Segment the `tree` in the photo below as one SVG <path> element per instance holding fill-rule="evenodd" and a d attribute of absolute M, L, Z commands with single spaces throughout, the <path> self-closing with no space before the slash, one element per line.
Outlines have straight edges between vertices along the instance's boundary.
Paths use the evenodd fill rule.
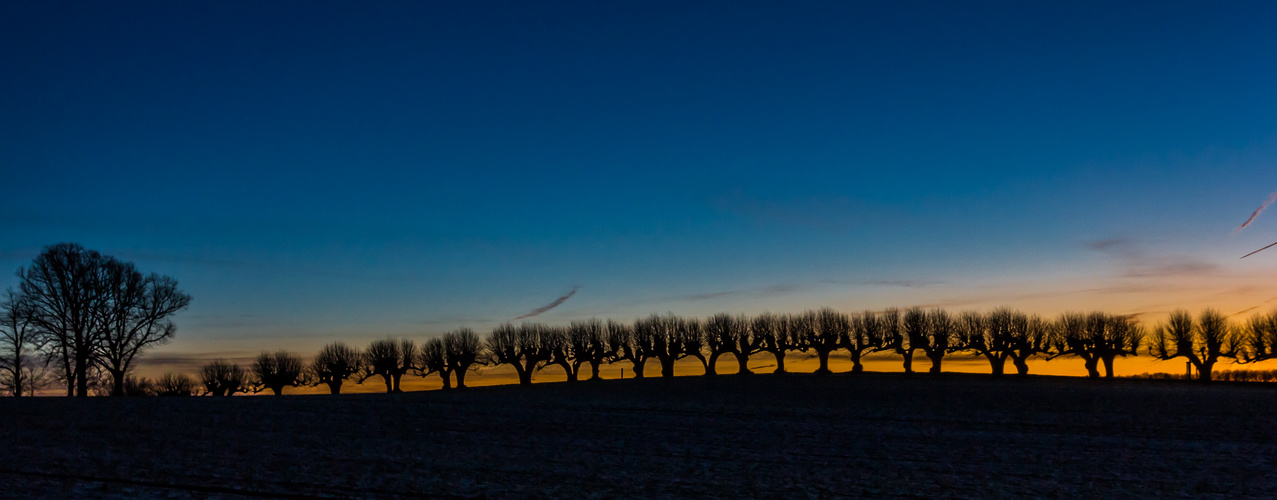
<path fill-rule="evenodd" d="M 443 341 L 446 357 L 446 364 L 449 369 L 456 377 L 458 389 L 465 389 L 465 376 L 472 366 L 479 364 L 479 360 L 481 348 L 481 342 L 477 334 L 469 328 L 462 328 L 444 334 Z"/>
<path fill-rule="evenodd" d="M 546 347 L 543 337 L 543 326 L 535 324 L 524 323 L 517 327 L 507 323 L 499 326 L 491 332 L 485 343 L 486 352 L 492 364 L 509 364 L 514 367 L 519 378 L 520 385 L 527 386 L 531 385 L 533 372 L 538 370 L 551 359 L 551 352 Z"/>
<path fill-rule="evenodd" d="M 111 258 L 103 260 L 99 291 L 104 297 L 100 321 L 103 328 L 95 360 L 112 376 L 112 396 L 124 396 L 124 379 L 135 357 L 146 349 L 166 343 L 175 335 L 176 326 L 168 317 L 188 307 L 192 297 L 177 289 L 177 282 L 170 277 L 153 274 L 145 276 L 131 264 Z"/>
<path fill-rule="evenodd" d="M 743 315 L 735 316 L 725 313 L 721 313 L 713 316 L 705 321 L 704 325 L 706 344 L 710 350 L 710 356 L 708 365 L 707 374 L 716 374 L 715 366 L 719 356 L 730 353 L 734 356 L 738 364 L 738 374 L 752 374 L 747 365 L 750 355 L 761 352 L 761 338 L 755 334 L 752 328 L 750 319 Z"/>
<path fill-rule="evenodd" d="M 758 343 L 760 352 L 767 352 L 773 355 L 776 362 L 776 369 L 773 373 L 781 374 L 786 373 L 785 366 L 785 356 L 788 351 L 802 348 L 800 344 L 795 337 L 792 326 L 787 316 L 773 314 L 768 311 L 754 317 L 750 323 L 750 328 Z"/>
<path fill-rule="evenodd" d="M 852 373 L 863 373 L 862 357 L 867 353 L 875 352 L 889 348 L 889 342 L 886 315 L 880 315 L 872 311 L 865 311 L 850 318 L 850 328 L 843 347 L 849 351 L 853 365 Z"/>
<path fill-rule="evenodd" d="M 245 391 L 249 385 L 248 378 L 248 373 L 237 364 L 231 363 L 221 359 L 217 359 L 204 366 L 201 371 L 200 378 L 208 393 L 214 396 L 231 396 L 235 393 Z"/>
<path fill-rule="evenodd" d="M 1200 381 L 1207 382 L 1211 380 L 1213 367 L 1220 358 L 1238 358 L 1242 342 L 1241 338 L 1229 323 L 1225 315 L 1216 310 L 1207 308 L 1201 312 L 1196 323 L 1189 312 L 1180 309 L 1172 312 L 1166 324 L 1160 324 L 1155 327 L 1149 351 L 1151 355 L 1160 360 L 1168 360 L 1178 357 L 1185 357 L 1198 371 Z"/>
<path fill-rule="evenodd" d="M 1064 313 L 1056 323 L 1051 342 L 1054 353 L 1049 359 L 1065 355 L 1081 357 L 1088 372 L 1088 377 L 1099 378 L 1098 364 L 1103 361 L 1106 371 L 1105 378 L 1113 378 L 1113 362 L 1117 356 L 1138 355 L 1137 351 L 1143 340 L 1144 330 L 1127 318 L 1099 312 L 1089 314 L 1075 313 Z"/>
<path fill-rule="evenodd" d="M 8 290 L 4 301 L 0 306 L 0 389 L 13 396 L 18 397 L 34 393 L 35 387 L 35 369 L 32 350 L 36 345 L 36 329 L 32 322 L 31 305 L 12 290 Z"/>
<path fill-rule="evenodd" d="M 438 373 L 443 384 L 442 389 L 447 390 L 451 389 L 451 368 L 448 363 L 447 350 L 442 337 L 437 337 L 426 341 L 418 351 L 418 359 L 416 365 L 420 375 L 424 377 L 432 373 Z"/>
<path fill-rule="evenodd" d="M 403 339 L 397 342 L 391 338 L 372 342 L 364 352 L 364 370 L 358 380 L 359 384 L 371 376 L 381 376 L 386 384 L 387 393 L 401 392 L 400 383 L 402 376 L 415 368 L 415 363 L 417 356 L 414 341 Z"/>
<path fill-rule="evenodd" d="M 167 397 L 182 396 L 190 396 L 194 394 L 195 388 L 195 382 L 188 376 L 184 374 L 164 373 L 154 384 L 154 391 L 157 396 Z"/>
<path fill-rule="evenodd" d="M 124 396 L 129 397 L 143 397 L 156 395 L 156 383 L 144 377 L 129 376 L 125 379 L 124 388 Z"/>
<path fill-rule="evenodd" d="M 700 342 L 693 346 L 686 345 L 689 329 L 681 319 L 671 313 L 664 316 L 653 314 L 651 316 L 637 320 L 634 326 L 635 349 L 639 351 L 647 358 L 654 358 L 658 360 L 661 366 L 661 374 L 663 378 L 670 378 L 674 376 L 674 367 L 677 360 L 689 355 L 693 352 L 704 357 L 700 353 Z"/>
<path fill-rule="evenodd" d="M 1023 313 L 1017 312 L 1012 316 L 1011 327 L 1012 340 L 1009 355 L 1017 371 L 1017 376 L 1024 376 L 1028 374 L 1029 368 L 1027 362 L 1030 357 L 1048 352 L 1051 328 L 1050 323 L 1037 315 L 1029 316 Z"/>
<path fill-rule="evenodd" d="M 591 375 L 590 380 L 601 380 L 600 373 L 600 365 L 614 359 L 617 354 L 617 343 L 610 342 L 603 323 L 597 319 L 571 322 L 567 329 L 568 343 L 576 363 L 588 363 L 591 368 Z"/>
<path fill-rule="evenodd" d="M 1246 324 L 1243 340 L 1244 346 L 1240 353 L 1241 362 L 1248 363 L 1277 358 L 1277 308 L 1268 313 L 1258 313 L 1250 317 Z"/>
<path fill-rule="evenodd" d="M 615 350 L 617 359 L 630 360 L 635 378 L 644 378 L 644 367 L 651 349 L 644 347 L 650 344 L 651 338 L 640 337 L 646 333 L 637 332 L 630 325 L 614 321 L 609 319 L 606 324 L 606 334 L 610 348 Z"/>
<path fill-rule="evenodd" d="M 542 326 L 542 341 L 549 354 L 549 359 L 545 362 L 546 367 L 551 364 L 560 366 L 564 369 L 568 383 L 574 383 L 578 381 L 580 369 L 585 362 L 577 356 L 567 328 L 552 326 Z"/>
<path fill-rule="evenodd" d="M 672 315 L 669 319 L 673 321 L 672 326 L 676 341 L 673 346 L 678 352 L 676 359 L 680 359 L 691 356 L 701 362 L 706 375 L 712 375 L 713 373 L 708 360 L 704 354 L 705 346 L 705 335 L 703 326 L 697 318 L 683 318 Z"/>
<path fill-rule="evenodd" d="M 62 243 L 47 247 L 33 261 L 29 268 L 23 267 L 17 271 L 20 293 L 30 305 L 30 321 L 46 338 L 54 356 L 61 366 L 68 396 L 89 396 L 90 369 L 100 344 L 103 327 L 105 295 L 100 292 L 104 255 L 72 243 Z"/>
<path fill-rule="evenodd" d="M 802 338 L 805 345 L 816 352 L 819 362 L 819 366 L 815 373 L 820 374 L 827 374 L 831 372 L 828 367 L 829 358 L 833 351 L 841 348 L 847 344 L 847 338 L 850 333 L 851 325 L 849 317 L 844 313 L 826 307 L 816 311 L 809 311 L 803 314 L 803 318 L 799 324 L 803 325 L 802 331 Z"/>
<path fill-rule="evenodd" d="M 973 311 L 963 312 L 958 321 L 958 349 L 969 350 L 985 357 L 991 366 L 991 373 L 995 376 L 1003 375 L 1006 361 L 1012 356 L 1016 341 L 1016 312 L 1004 307 L 985 314 Z"/>
<path fill-rule="evenodd" d="M 363 368 L 363 361 L 362 354 L 356 349 L 348 346 L 340 341 L 323 347 L 308 367 L 308 377 L 315 385 L 324 384 L 328 386 L 331 394 L 340 394 L 341 388 L 345 380 L 360 373 Z"/>
<path fill-rule="evenodd" d="M 304 384 L 304 364 L 301 358 L 291 353 L 282 350 L 274 353 L 263 352 L 258 357 L 251 368 L 255 377 L 254 386 L 254 393 L 269 388 L 276 396 L 281 395 L 284 388 L 288 386 L 296 387 Z"/>
<path fill-rule="evenodd" d="M 924 311 L 920 308 L 914 306 L 905 312 L 902 322 L 904 333 L 908 340 L 906 363 L 906 372 L 911 372 L 910 367 L 913 350 L 921 349 L 932 364 L 929 373 L 934 374 L 940 374 L 943 357 L 954 349 L 957 342 L 957 323 L 947 311 L 938 308 L 930 311 Z"/>

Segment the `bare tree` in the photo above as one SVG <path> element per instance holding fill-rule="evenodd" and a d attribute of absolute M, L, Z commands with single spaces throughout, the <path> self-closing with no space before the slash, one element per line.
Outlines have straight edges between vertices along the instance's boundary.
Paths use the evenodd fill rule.
<path fill-rule="evenodd" d="M 1048 359 L 1066 355 L 1081 357 L 1088 372 L 1088 377 L 1099 378 L 1098 364 L 1103 361 L 1106 371 L 1105 378 L 1113 378 L 1113 361 L 1117 356 L 1138 355 L 1137 350 L 1143 341 L 1144 333 L 1142 328 L 1127 318 L 1099 312 L 1089 314 L 1075 313 L 1064 313 L 1056 323 L 1051 342 L 1054 353 Z"/>
<path fill-rule="evenodd" d="M 1250 317 L 1246 324 L 1243 338 L 1244 346 L 1240 353 L 1241 362 L 1248 363 L 1277 358 L 1277 308 L 1267 313 L 1258 313 Z"/>
<path fill-rule="evenodd" d="M 304 364 L 301 358 L 291 353 L 282 350 L 274 353 L 263 352 L 258 357 L 251 368 L 255 378 L 254 385 L 254 392 L 259 392 L 264 389 L 269 388 L 276 396 L 281 395 L 284 388 L 288 386 L 296 387 L 305 384 L 304 373 Z"/>
<path fill-rule="evenodd" d="M 708 359 L 705 355 L 705 334 L 703 325 L 698 318 L 685 318 L 674 316 L 670 316 L 669 320 L 673 321 L 673 330 L 676 340 L 675 347 L 679 353 L 677 359 L 688 357 L 696 358 L 702 365 L 706 375 L 712 374 Z"/>
<path fill-rule="evenodd" d="M 417 353 L 418 359 L 416 365 L 419 375 L 424 376 L 434 373 L 439 374 L 443 385 L 442 389 L 447 390 L 451 389 L 451 368 L 448 363 L 447 350 L 442 337 L 436 337 L 425 342 Z"/>
<path fill-rule="evenodd" d="M 710 350 L 710 359 L 708 365 L 712 370 L 707 370 L 707 374 L 716 373 L 713 369 L 719 356 L 730 353 L 734 356 L 738 364 L 738 374 L 753 374 L 747 365 L 750 356 L 762 351 L 762 338 L 754 333 L 750 319 L 743 315 L 734 316 L 726 313 L 720 313 L 706 320 L 704 326 L 706 343 Z"/>
<path fill-rule="evenodd" d="M 526 323 L 516 327 L 507 323 L 499 326 L 492 331 L 485 343 L 485 349 L 491 364 L 511 364 L 515 369 L 521 385 L 527 386 L 532 384 L 532 374 L 550 360 L 552 353 L 546 348 L 543 338 L 541 325 Z"/>
<path fill-rule="evenodd" d="M 674 376 L 675 362 L 683 357 L 690 355 L 694 351 L 685 344 L 686 338 L 680 334 L 680 330 L 682 319 L 672 314 L 662 315 L 652 314 L 651 316 L 637 320 L 634 327 L 635 348 L 640 351 L 648 358 L 654 358 L 658 360 L 661 366 L 662 377 L 669 378 Z M 700 347 L 698 343 L 694 352 L 699 353 Z"/>
<path fill-rule="evenodd" d="M 47 247 L 33 261 L 30 268 L 22 267 L 17 271 L 20 292 L 31 307 L 30 321 L 46 338 L 52 353 L 61 366 L 68 396 L 89 396 L 90 371 L 104 329 L 102 323 L 105 296 L 99 292 L 102 280 L 102 264 L 107 257 L 73 243 L 63 243 Z"/>
<path fill-rule="evenodd" d="M 788 351 L 801 349 L 806 350 L 795 336 L 793 327 L 788 316 L 766 312 L 754 317 L 750 324 L 752 334 L 757 340 L 759 352 L 767 352 L 773 355 L 777 367 L 774 373 L 786 373 L 785 366 L 785 357 Z"/>
<path fill-rule="evenodd" d="M 154 382 L 154 390 L 156 395 L 164 397 L 185 396 L 190 396 L 194 394 L 195 390 L 195 382 L 188 375 L 171 373 L 166 373 Z"/>
<path fill-rule="evenodd" d="M 584 363 L 583 359 L 578 358 L 567 328 L 555 326 L 542 326 L 541 332 L 543 345 L 550 355 L 545 365 L 557 365 L 563 368 L 569 383 L 574 383 L 578 381 L 580 369 Z"/>
<path fill-rule="evenodd" d="M 914 350 L 922 350 L 932 363 L 929 374 L 941 374 L 942 361 L 944 356 L 956 348 L 958 324 L 948 312 L 942 309 L 934 309 L 930 311 L 924 311 L 920 308 L 914 307 L 905 312 L 902 322 L 904 333 L 908 338 L 909 346 L 905 349 L 909 352 L 906 361 L 906 372 L 910 371 L 908 366 Z"/>
<path fill-rule="evenodd" d="M 1050 323 L 1037 315 L 1030 316 L 1016 311 L 1012 318 L 1011 326 L 1012 340 L 1009 355 L 1017 371 L 1017 376 L 1024 376 L 1028 374 L 1029 368 L 1027 360 L 1034 356 L 1048 352 L 1051 328 Z"/>
<path fill-rule="evenodd" d="M 205 387 L 207 392 L 214 396 L 230 396 L 237 392 L 243 392 L 249 388 L 248 373 L 236 364 L 219 359 L 211 362 L 203 367 L 200 374 L 201 382 Z"/>
<path fill-rule="evenodd" d="M 415 344 L 411 340 L 403 339 L 397 342 L 391 338 L 372 342 L 364 352 L 364 370 L 357 379 L 358 384 L 373 376 L 381 376 L 386 384 L 387 393 L 396 392 L 401 392 L 400 383 L 402 376 L 410 371 L 414 370 L 417 357 Z"/>
<path fill-rule="evenodd" d="M 973 311 L 963 312 L 958 321 L 958 349 L 972 351 L 986 358 L 990 365 L 992 376 L 1003 376 L 1005 363 L 1012 355 L 1016 346 L 1016 329 L 1017 313 L 1006 307 L 1002 307 L 985 314 Z"/>
<path fill-rule="evenodd" d="M 331 394 L 340 394 L 341 388 L 345 380 L 360 373 L 363 369 L 363 357 L 359 351 L 341 342 L 336 342 L 323 347 L 308 366 L 308 377 L 314 385 L 323 384 L 328 386 Z"/>
<path fill-rule="evenodd" d="M 849 351 L 853 365 L 852 373 L 863 373 L 862 357 L 866 354 L 890 348 L 887 325 L 886 316 L 868 310 L 850 317 L 850 329 L 845 342 L 844 347 Z"/>
<path fill-rule="evenodd" d="M 30 304 L 12 290 L 8 290 L 4 301 L 0 306 L 0 389 L 13 396 L 18 397 L 33 393 L 35 388 L 34 357 L 31 351 L 36 347 L 37 331 L 31 320 L 32 313 Z"/>
<path fill-rule="evenodd" d="M 481 341 L 476 333 L 468 328 L 461 328 L 455 331 L 445 333 L 443 339 L 448 369 L 456 376 L 458 389 L 465 389 L 465 375 L 476 365 L 480 364 Z"/>
<path fill-rule="evenodd" d="M 192 297 L 177 289 L 177 282 L 170 277 L 153 274 L 145 276 L 131 264 L 107 257 L 102 263 L 101 281 L 99 290 L 104 296 L 100 322 L 103 328 L 96 359 L 112 378 L 112 396 L 124 396 L 124 379 L 134 358 L 148 348 L 167 343 L 175 334 L 176 326 L 168 317 L 188 307 Z"/>
<path fill-rule="evenodd" d="M 637 332 L 632 326 L 609 319 L 606 324 L 606 334 L 610 348 L 615 350 L 617 359 L 631 361 L 635 378 L 644 378 L 644 367 L 650 352 L 651 339 L 645 336 L 647 332 Z"/>
<path fill-rule="evenodd" d="M 819 366 L 815 373 L 822 374 L 832 373 L 828 367 L 828 363 L 830 355 L 847 344 L 847 338 L 850 333 L 851 325 L 849 317 L 844 313 L 826 307 L 817 311 L 805 313 L 804 323 L 811 325 L 803 330 L 804 334 L 803 338 L 806 346 L 816 352 L 819 362 Z"/>
<path fill-rule="evenodd" d="M 124 396 L 129 397 L 143 397 L 156 395 L 156 384 L 149 379 L 142 377 L 129 376 L 125 379 L 124 390 Z"/>
<path fill-rule="evenodd" d="M 571 322 L 567 331 L 569 346 L 574 355 L 575 363 L 588 363 L 591 368 L 591 375 L 590 380 L 600 380 L 600 365 L 608 362 L 616 357 L 619 344 L 608 341 L 608 337 L 603 323 L 597 319 Z"/>
<path fill-rule="evenodd" d="M 1182 310 L 1175 310 L 1170 316 L 1166 324 L 1160 324 L 1155 327 L 1149 350 L 1150 354 L 1159 360 L 1168 360 L 1183 356 L 1198 370 L 1199 380 L 1206 382 L 1211 380 L 1213 367 L 1220 358 L 1230 358 L 1237 359 L 1242 345 L 1242 339 L 1229 323 L 1225 315 L 1216 310 L 1207 308 L 1201 312 L 1196 323 L 1189 312 Z"/>

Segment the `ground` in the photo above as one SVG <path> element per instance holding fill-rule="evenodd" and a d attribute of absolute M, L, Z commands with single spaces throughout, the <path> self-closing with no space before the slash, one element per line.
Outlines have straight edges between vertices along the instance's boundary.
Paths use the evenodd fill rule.
<path fill-rule="evenodd" d="M 1059 377 L 1002 378 L 957 373 L 938 376 L 866 373 L 859 375 L 754 375 L 543 384 L 385 395 L 182 398 L 0 399 L 0 442 L 7 445 L 0 471 L 0 496 L 62 498 L 211 497 L 334 498 L 711 497 L 715 498 L 946 497 L 1277 497 L 1277 384 L 1210 384 L 1141 380 L 1093 380 Z"/>

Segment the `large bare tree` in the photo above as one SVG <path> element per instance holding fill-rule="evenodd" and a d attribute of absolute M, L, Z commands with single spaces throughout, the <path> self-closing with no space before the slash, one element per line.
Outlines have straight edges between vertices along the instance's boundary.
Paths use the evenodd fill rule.
<path fill-rule="evenodd" d="M 1247 320 L 1243 336 L 1243 349 L 1241 349 L 1239 360 L 1246 363 L 1262 361 L 1277 358 L 1277 308 L 1267 313 L 1256 313 Z"/>
<path fill-rule="evenodd" d="M 725 313 L 720 313 L 709 318 L 704 322 L 705 338 L 710 351 L 709 368 L 706 374 L 717 373 L 713 368 L 716 364 L 718 357 L 725 354 L 733 355 L 738 365 L 738 374 L 753 374 L 747 365 L 750 356 L 762 351 L 762 337 L 755 334 L 749 318 L 743 315 L 733 315 Z"/>
<path fill-rule="evenodd" d="M 533 373 L 543 367 L 551 359 L 552 354 L 544 342 L 543 325 L 524 323 L 516 327 L 507 323 L 499 326 L 492 331 L 485 342 L 485 350 L 491 364 L 510 364 L 515 368 L 520 384 L 524 386 L 531 385 Z"/>
<path fill-rule="evenodd" d="M 557 365 L 563 368 L 569 383 L 574 383 L 578 381 L 581 368 L 585 361 L 577 357 L 576 351 L 570 337 L 568 328 L 557 326 L 542 326 L 541 334 L 543 345 L 550 355 L 545 365 Z"/>
<path fill-rule="evenodd" d="M 442 337 L 436 337 L 428 340 L 418 349 L 416 367 L 420 376 L 426 376 L 430 374 L 438 374 L 441 378 L 443 391 L 452 389 L 451 378 L 451 368 L 448 362 L 447 348 Z"/>
<path fill-rule="evenodd" d="M 1242 345 L 1242 338 L 1232 326 L 1225 315 L 1216 310 L 1208 308 L 1202 311 L 1196 322 L 1188 311 L 1180 310 L 1173 311 L 1166 323 L 1157 325 L 1154 329 L 1149 348 L 1150 354 L 1159 360 L 1168 360 L 1179 357 L 1185 357 L 1198 371 L 1199 381 L 1211 381 L 1213 367 L 1220 358 L 1230 358 L 1237 359 Z"/>
<path fill-rule="evenodd" d="M 208 393 L 214 396 L 231 396 L 238 392 L 248 391 L 249 381 L 249 374 L 237 364 L 228 362 L 221 359 L 217 359 L 204 366 L 200 373 L 200 378 Z"/>
<path fill-rule="evenodd" d="M 651 338 L 646 336 L 646 331 L 638 332 L 631 325 L 608 319 L 605 326 L 606 334 L 610 348 L 616 351 L 616 359 L 631 361 L 634 378 L 644 378 L 644 366 L 652 349 L 644 347 L 651 344 Z"/>
<path fill-rule="evenodd" d="M 282 394 L 284 388 L 290 386 L 297 387 L 305 384 L 305 370 L 303 361 L 300 357 L 284 350 L 280 350 L 274 353 L 264 352 L 259 355 L 252 366 L 252 371 L 255 378 L 254 383 L 254 393 L 268 388 L 277 396 Z"/>
<path fill-rule="evenodd" d="M 849 351 L 851 360 L 853 364 L 852 373 L 860 373 L 864 371 L 862 359 L 866 354 L 888 349 L 890 342 L 886 315 L 868 310 L 850 317 L 850 329 L 843 346 Z"/>
<path fill-rule="evenodd" d="M 169 319 L 173 314 L 188 307 L 192 297 L 178 290 L 176 280 L 156 274 L 144 275 L 131 264 L 107 257 L 102 263 L 101 281 L 99 291 L 105 296 L 100 321 L 102 331 L 95 359 L 112 378 L 112 396 L 124 396 L 124 379 L 135 357 L 145 350 L 169 342 L 175 333 L 176 325 Z"/>
<path fill-rule="evenodd" d="M 801 349 L 805 350 L 795 335 L 794 330 L 788 316 L 764 312 L 754 317 L 750 323 L 751 332 L 758 341 L 760 352 L 766 352 L 772 354 L 776 363 L 775 373 L 786 373 L 785 366 L 785 357 L 788 351 Z"/>
<path fill-rule="evenodd" d="M 345 380 L 360 373 L 363 368 L 363 357 L 359 351 L 341 342 L 336 342 L 324 346 L 315 357 L 307 368 L 308 372 L 308 377 L 313 384 L 322 384 L 328 386 L 331 394 L 340 394 L 341 388 Z"/>
<path fill-rule="evenodd" d="M 1113 378 L 1113 362 L 1117 356 L 1137 355 L 1145 334 L 1141 327 L 1128 318 L 1100 312 L 1095 312 L 1088 314 L 1069 312 L 1061 315 L 1054 328 L 1051 343 L 1054 352 L 1048 359 L 1066 355 L 1072 355 L 1083 359 L 1089 377 L 1096 378 L 1100 376 L 1098 366 L 1102 361 L 1106 370 L 1105 378 Z"/>
<path fill-rule="evenodd" d="M 33 261 L 30 267 L 21 267 L 17 272 L 20 293 L 30 305 L 30 320 L 39 332 L 46 337 L 48 347 L 62 369 L 68 396 L 88 396 L 92 364 L 101 342 L 106 297 L 101 291 L 103 263 L 108 259 L 97 252 L 73 243 L 63 243 L 46 247 Z"/>
<path fill-rule="evenodd" d="M 32 311 L 28 302 L 24 301 L 22 296 L 11 290 L 7 290 L 4 301 L 0 305 L 0 390 L 15 397 L 29 395 L 35 392 L 38 379 L 38 374 L 33 352 L 37 345 L 37 331 L 31 320 Z"/>
<path fill-rule="evenodd" d="M 597 319 L 591 319 L 582 321 L 574 321 L 569 324 L 567 333 L 569 346 L 574 356 L 574 363 L 589 363 L 591 371 L 590 380 L 600 380 L 600 366 L 616 358 L 617 352 L 616 343 L 609 342 L 607 332 L 603 322 Z"/>
<path fill-rule="evenodd" d="M 466 389 L 465 376 L 475 365 L 479 365 L 482 347 L 482 343 L 478 335 L 469 328 L 462 328 L 444 334 L 443 339 L 446 356 L 447 365 L 451 372 L 455 375 L 458 389 Z"/>

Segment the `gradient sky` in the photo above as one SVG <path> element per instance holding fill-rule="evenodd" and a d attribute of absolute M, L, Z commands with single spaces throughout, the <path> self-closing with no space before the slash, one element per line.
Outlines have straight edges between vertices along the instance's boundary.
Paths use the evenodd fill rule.
<path fill-rule="evenodd" d="M 590 316 L 629 319 L 650 313 L 789 312 L 828 305 L 850 311 L 890 306 L 942 305 L 954 310 L 1009 305 L 1050 316 L 1068 309 L 1102 309 L 1155 321 L 1176 306 L 1247 314 L 1277 305 L 1277 249 L 1239 261 L 1239 256 L 1277 240 L 1277 213 L 1264 214 L 1242 232 L 1234 231 L 1277 186 L 1277 8 L 1274 2 L 424 2 L 69 2 L 0 3 L 0 269 L 17 270 L 47 245 L 69 240 L 174 277 L 194 299 L 173 342 L 150 355 L 153 360 L 252 355 L 263 349 L 287 348 L 309 353 L 333 339 L 358 344 L 390 335 L 422 339 L 463 325 L 484 331 L 541 307 L 579 286 L 576 295 L 535 319 L 553 324 Z M 5 270 L 0 286 L 17 285 Z"/>

